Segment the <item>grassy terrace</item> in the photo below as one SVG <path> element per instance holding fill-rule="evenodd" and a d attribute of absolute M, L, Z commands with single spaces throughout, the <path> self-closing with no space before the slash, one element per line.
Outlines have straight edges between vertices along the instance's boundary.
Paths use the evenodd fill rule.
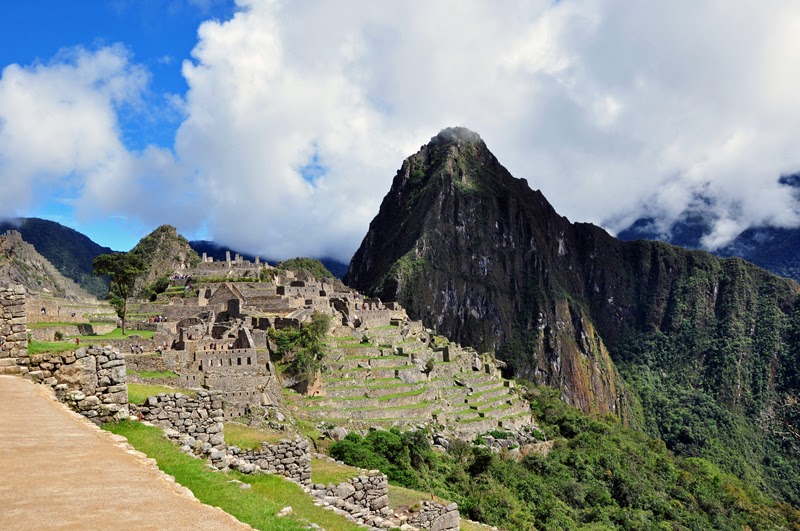
<path fill-rule="evenodd" d="M 339 344 L 338 347 L 342 349 L 347 349 L 368 348 L 377 348 L 377 346 L 371 343 L 362 343 L 347 343 Z"/>
<path fill-rule="evenodd" d="M 171 371 L 136 371 L 129 369 L 125 372 L 129 375 L 135 375 L 144 378 L 177 378 L 180 376 L 178 374 Z"/>
<path fill-rule="evenodd" d="M 110 340 L 129 339 L 131 335 L 138 335 L 145 339 L 152 339 L 154 331 L 131 331 L 130 329 L 126 335 L 122 334 L 121 328 L 118 328 L 108 334 L 100 335 L 89 335 L 69 336 L 70 339 L 63 341 L 53 341 L 55 342 L 33 340 L 29 341 L 28 349 L 30 354 L 43 353 L 43 352 L 56 353 L 76 350 L 79 346 L 74 343 L 74 338 L 78 337 L 82 343 L 87 343 L 100 342 Z"/>
<path fill-rule="evenodd" d="M 304 398 L 305 401 L 310 402 L 321 400 L 340 401 L 342 402 L 364 400 L 389 401 L 400 398 L 416 396 L 423 394 L 428 389 L 421 389 L 387 395 L 376 397 L 367 397 L 363 396 L 345 397 L 334 398 L 322 397 L 308 397 Z"/>
<path fill-rule="evenodd" d="M 408 356 L 398 355 L 382 355 L 378 356 L 360 355 L 346 355 L 344 359 L 353 360 L 369 360 L 373 359 L 380 360 L 390 359 L 399 360 L 409 360 Z"/>
<path fill-rule="evenodd" d="M 291 435 L 281 432 L 266 431 L 253 428 L 237 422 L 226 422 L 224 425 L 224 435 L 226 443 L 247 450 L 260 448 L 262 441 L 271 444 L 277 444 L 281 439 L 294 438 Z"/>
<path fill-rule="evenodd" d="M 92 322 L 86 323 L 64 322 L 44 322 L 28 323 L 26 328 L 33 329 L 43 329 L 53 327 L 69 326 L 88 325 L 94 326 L 103 325 L 113 324 L 113 322 L 108 321 L 106 322 Z"/>
<path fill-rule="evenodd" d="M 326 384 L 349 383 L 360 382 L 351 378 L 326 378 L 325 380 Z M 369 381 L 375 384 L 375 386 L 380 386 L 384 382 L 388 383 L 391 382 L 403 382 L 397 378 L 391 377 L 386 378 L 380 378 L 370 379 Z M 348 386 L 339 386 L 333 385 L 330 387 L 350 387 Z"/>
<path fill-rule="evenodd" d="M 393 325 L 389 324 L 391 325 L 387 325 L 379 327 L 371 328 L 371 330 L 394 330 L 399 329 L 399 325 Z"/>
<path fill-rule="evenodd" d="M 430 406 L 431 402 L 419 402 L 421 403 L 397 406 L 369 406 L 353 408 L 342 408 L 330 406 L 311 406 L 302 408 L 307 412 L 312 411 L 329 411 L 333 410 L 338 411 L 371 411 L 380 410 L 389 412 L 390 411 L 412 410 L 419 409 L 424 409 Z"/>
<path fill-rule="evenodd" d="M 506 390 L 509 389 L 504 386 L 500 385 L 495 387 L 490 388 L 483 391 L 473 393 L 469 398 L 478 398 L 485 395 L 495 392 Z"/>
<path fill-rule="evenodd" d="M 174 393 L 179 392 L 187 395 L 188 396 L 196 396 L 196 391 L 174 388 L 165 386 L 144 384 L 128 383 L 128 392 L 129 402 L 136 405 L 142 405 L 148 397 L 155 396 L 161 393 Z"/>
<path fill-rule="evenodd" d="M 323 484 L 327 485 L 332 484 L 337 485 L 359 475 L 360 469 L 345 465 L 340 465 L 334 462 L 324 459 L 312 458 L 311 462 L 312 476 L 312 482 L 316 484 Z"/>
<path fill-rule="evenodd" d="M 104 426 L 109 431 L 127 437 L 132 446 L 156 460 L 159 468 L 176 479 L 178 483 L 190 489 L 201 502 L 218 507 L 257 529 L 275 531 L 298 531 L 313 523 L 330 530 L 355 531 L 361 529 L 344 518 L 314 505 L 312 499 L 297 485 L 275 475 L 245 475 L 234 472 L 226 474 L 210 471 L 202 461 L 181 453 L 175 445 L 164 438 L 159 429 L 134 422 L 122 422 Z M 284 506 L 290 506 L 295 510 L 291 515 L 281 518 L 274 516 Z M 242 490 L 236 480 L 251 485 L 252 489 Z"/>

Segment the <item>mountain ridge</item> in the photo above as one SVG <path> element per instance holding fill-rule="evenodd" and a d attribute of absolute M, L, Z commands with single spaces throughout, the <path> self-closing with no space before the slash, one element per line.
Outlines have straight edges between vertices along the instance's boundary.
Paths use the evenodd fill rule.
<path fill-rule="evenodd" d="M 595 225 L 571 222 L 558 214 L 540 192 L 529 189 L 525 180 L 513 178 L 475 134 L 452 134 L 447 129 L 403 162 L 344 279 L 347 284 L 386 300 L 398 300 L 408 309 L 409 315 L 457 342 L 495 351 L 519 376 L 560 389 L 562 398 L 588 412 L 610 412 L 664 440 L 669 448 L 686 455 L 701 455 L 727 462 L 728 469 L 797 503 L 800 495 L 775 464 L 775 454 L 796 463 L 795 451 L 757 426 L 758 417 L 779 397 L 800 390 L 800 369 L 791 354 L 799 348 L 798 283 L 775 276 L 738 258 L 721 259 L 702 251 L 686 250 L 659 242 L 622 242 Z M 685 412 L 685 425 L 699 426 L 690 438 L 672 416 L 672 410 Z M 727 445 L 737 451 L 720 450 Z"/>

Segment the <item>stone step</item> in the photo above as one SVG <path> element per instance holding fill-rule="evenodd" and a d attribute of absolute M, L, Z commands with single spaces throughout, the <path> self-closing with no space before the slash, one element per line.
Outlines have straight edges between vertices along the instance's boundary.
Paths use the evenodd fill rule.
<path fill-rule="evenodd" d="M 402 365 L 410 365 L 411 361 L 408 357 L 404 356 L 385 355 L 373 356 L 357 356 L 346 356 L 339 360 L 327 362 L 332 367 L 339 365 L 342 367 L 338 370 L 344 370 L 359 367 L 368 367 L 377 368 L 394 367 Z"/>
<path fill-rule="evenodd" d="M 472 373 L 457 373 L 453 375 L 454 380 L 464 384 L 464 386 L 469 387 L 473 389 L 489 385 L 499 380 L 492 378 L 492 376 L 482 372 L 476 371 Z"/>
<path fill-rule="evenodd" d="M 369 344 L 366 347 L 364 344 L 342 345 L 340 344 L 330 348 L 333 353 L 340 353 L 345 356 L 366 356 L 377 357 L 381 355 L 381 349 L 375 345 Z"/>
<path fill-rule="evenodd" d="M 467 397 L 471 402 L 487 400 L 489 399 L 506 396 L 509 396 L 511 393 L 509 388 L 504 386 L 496 386 L 487 388 L 483 391 L 474 392 Z"/>
<path fill-rule="evenodd" d="M 487 408 L 477 410 L 479 415 L 488 418 L 500 419 L 504 417 L 509 416 L 525 411 L 527 407 L 518 401 L 511 401 L 501 404 L 497 404 Z"/>
<path fill-rule="evenodd" d="M 430 420 L 432 412 L 436 410 L 436 403 L 431 403 L 421 402 L 403 406 L 348 408 L 323 406 L 307 407 L 302 409 L 302 415 L 312 418 L 323 419 L 340 419 L 369 420 L 400 417 L 407 414 L 410 417 L 421 420 Z"/>
<path fill-rule="evenodd" d="M 432 401 L 436 400 L 437 392 L 435 389 L 429 389 L 423 387 L 402 392 L 397 392 L 377 397 L 353 397 L 341 398 L 319 397 L 309 398 L 304 400 L 304 404 L 312 407 L 317 406 L 351 409 L 390 407 L 406 406 L 424 401 Z"/>
<path fill-rule="evenodd" d="M 390 378 L 388 383 L 366 385 L 362 382 L 355 382 L 351 385 L 345 386 L 329 386 L 326 382 L 325 393 L 327 397 L 332 398 L 365 397 L 378 397 L 383 395 L 409 391 L 425 386 L 423 381 L 417 384 L 409 384 L 395 378 Z"/>
<path fill-rule="evenodd" d="M 490 398 L 479 397 L 475 399 L 472 397 L 467 397 L 466 404 L 471 408 L 479 410 L 488 409 L 504 403 L 508 401 L 512 401 L 515 397 L 511 395 L 502 396 Z"/>
<path fill-rule="evenodd" d="M 535 425 L 535 420 L 532 414 L 528 408 L 525 408 L 525 411 L 510 415 L 504 416 L 499 419 L 498 420 L 500 427 L 509 430 L 516 430 L 524 426 Z"/>
<path fill-rule="evenodd" d="M 401 331 L 399 326 L 393 326 L 391 327 L 369 328 L 364 332 L 374 343 L 383 342 L 378 340 L 388 339 L 393 340 L 397 343 L 404 341 Z"/>

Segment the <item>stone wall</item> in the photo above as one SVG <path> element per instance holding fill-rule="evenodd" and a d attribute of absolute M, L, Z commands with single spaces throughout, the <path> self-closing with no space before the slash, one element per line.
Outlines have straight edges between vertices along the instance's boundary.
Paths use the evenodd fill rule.
<path fill-rule="evenodd" d="M 338 486 L 317 484 L 312 487 L 311 494 L 326 504 L 335 507 L 355 521 L 370 526 L 379 527 L 382 520 L 390 516 L 392 512 L 388 505 L 388 477 L 379 471 L 373 470 L 364 475 L 352 478 L 347 482 L 342 482 Z"/>
<path fill-rule="evenodd" d="M 58 399 L 99 425 L 111 421 L 127 418 L 129 414 L 126 367 L 124 356 L 118 350 L 108 347 L 79 348 L 74 351 L 57 354 L 48 353 L 34 354 L 26 358 L 25 375 L 36 382 L 54 386 Z"/>
<path fill-rule="evenodd" d="M 419 501 L 419 510 L 405 513 L 394 513 L 389 506 L 388 495 L 388 477 L 377 470 L 373 470 L 336 485 L 315 484 L 311 487 L 310 494 L 319 500 L 316 504 L 332 507 L 334 511 L 358 523 L 374 528 L 399 528 L 405 530 L 422 529 L 434 531 L 458 531 L 460 524 L 460 517 L 457 504 L 442 505 L 431 501 Z"/>
<path fill-rule="evenodd" d="M 308 441 L 299 438 L 294 440 L 283 439 L 277 444 L 263 444 L 259 450 L 243 450 L 234 446 L 227 446 L 224 440 L 224 423 L 225 413 L 223 409 L 222 393 L 217 391 L 200 391 L 194 398 L 177 392 L 149 397 L 144 404 L 135 408 L 133 414 L 139 414 L 141 418 L 163 428 L 167 436 L 178 441 L 185 452 L 208 457 L 213 466 L 221 470 L 235 469 L 243 473 L 270 473 L 282 475 L 304 485 L 309 485 L 311 476 L 309 447 Z"/>
<path fill-rule="evenodd" d="M 412 526 L 432 531 L 458 531 L 460 527 L 460 516 L 457 504 L 453 503 L 445 506 L 429 501 L 422 501 L 420 510 L 413 513 L 411 518 L 407 522 Z"/>
<path fill-rule="evenodd" d="M 27 340 L 26 329 L 27 325 L 25 309 L 25 291 L 22 285 L 8 287 L 0 286 L 0 374 L 19 374 L 25 371 L 18 361 L 27 359 Z"/>

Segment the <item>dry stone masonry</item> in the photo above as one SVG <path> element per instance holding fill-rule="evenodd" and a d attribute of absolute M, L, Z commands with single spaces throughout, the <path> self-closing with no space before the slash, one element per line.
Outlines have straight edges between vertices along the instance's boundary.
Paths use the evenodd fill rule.
<path fill-rule="evenodd" d="M 58 399 L 99 425 L 111 421 L 123 419 L 129 417 L 126 366 L 123 354 L 111 347 L 77 348 L 74 352 L 58 354 L 46 353 L 34 354 L 24 359 L 26 363 L 20 366 L 29 378 L 38 383 L 43 383 L 54 387 Z"/>
<path fill-rule="evenodd" d="M 444 505 L 428 501 L 420 501 L 419 510 L 409 516 L 395 514 L 389 506 L 388 493 L 388 477 L 377 470 L 371 470 L 338 485 L 329 485 L 315 484 L 309 492 L 318 499 L 318 504 L 328 507 L 351 520 L 374 529 L 382 529 L 399 528 L 404 531 L 418 529 L 437 531 L 458 531 L 460 523 L 460 517 L 456 503 Z"/>
<path fill-rule="evenodd" d="M 412 526 L 432 531 L 457 531 L 460 527 L 460 517 L 456 503 L 452 503 L 448 505 L 442 505 L 429 501 L 422 501 L 420 510 L 414 513 L 408 522 Z"/>
<path fill-rule="evenodd" d="M 200 391 L 194 398 L 181 393 L 163 393 L 150 398 L 141 406 L 136 407 L 134 412 L 141 418 L 161 427 L 167 436 L 179 442 L 184 452 L 209 458 L 214 467 L 221 470 L 235 469 L 243 473 L 268 473 L 281 475 L 303 485 L 310 484 L 311 473 L 308 441 L 299 438 L 294 440 L 283 439 L 277 444 L 262 443 L 260 450 L 245 450 L 224 444 L 224 415 L 222 393 L 218 391 L 210 392 Z"/>
<path fill-rule="evenodd" d="M 24 371 L 19 366 L 18 360 L 27 358 L 27 347 L 25 301 L 25 291 L 22 285 L 7 287 L 0 286 L 0 345 L 0 374 L 20 374 Z"/>

